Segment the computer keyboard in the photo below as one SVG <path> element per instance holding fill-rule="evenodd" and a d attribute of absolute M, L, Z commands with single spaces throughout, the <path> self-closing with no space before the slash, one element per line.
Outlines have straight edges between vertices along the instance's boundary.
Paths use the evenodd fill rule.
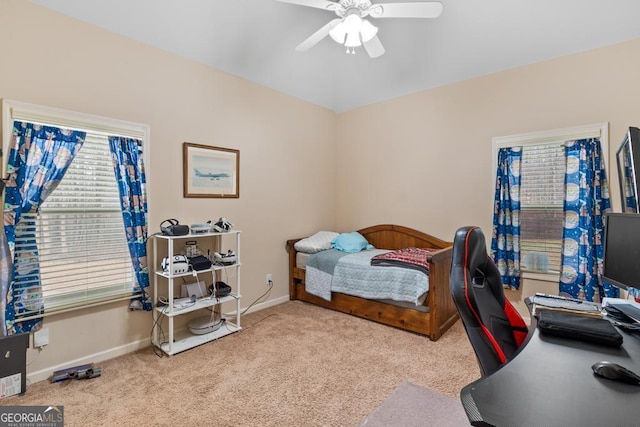
<path fill-rule="evenodd" d="M 577 298 L 569 297 L 562 296 L 558 295 L 543 293 L 536 293 L 535 295 L 536 297 L 554 299 L 554 300 L 569 301 L 580 303 L 584 302 L 584 301 Z"/>

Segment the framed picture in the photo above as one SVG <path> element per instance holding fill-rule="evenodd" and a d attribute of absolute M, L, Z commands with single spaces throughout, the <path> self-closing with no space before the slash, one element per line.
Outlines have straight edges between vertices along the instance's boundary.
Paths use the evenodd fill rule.
<path fill-rule="evenodd" d="M 197 198 L 239 198 L 239 150 L 202 145 L 185 142 L 183 146 L 183 196 Z"/>

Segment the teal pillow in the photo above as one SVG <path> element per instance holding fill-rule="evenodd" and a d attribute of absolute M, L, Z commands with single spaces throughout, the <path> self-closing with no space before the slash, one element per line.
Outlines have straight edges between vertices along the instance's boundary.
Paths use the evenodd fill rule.
<path fill-rule="evenodd" d="M 338 250 L 349 253 L 354 253 L 359 252 L 365 249 L 373 249 L 373 246 L 369 244 L 367 240 L 358 232 L 351 232 L 349 233 L 343 233 L 337 236 L 332 242 L 332 247 Z"/>

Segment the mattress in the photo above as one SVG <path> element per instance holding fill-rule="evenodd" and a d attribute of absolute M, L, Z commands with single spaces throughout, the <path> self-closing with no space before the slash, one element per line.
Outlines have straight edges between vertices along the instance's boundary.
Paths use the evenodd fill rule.
<path fill-rule="evenodd" d="M 305 269 L 306 267 L 307 261 L 310 255 L 311 254 L 301 252 L 297 252 L 296 255 L 296 267 L 301 269 Z"/>
<path fill-rule="evenodd" d="M 381 302 L 405 308 L 414 309 L 421 312 L 429 312 L 429 307 L 425 305 L 415 305 L 414 303 L 406 301 L 397 301 L 389 299 L 380 299 L 375 301 Z M 296 252 L 296 267 L 302 269 L 306 269 L 307 261 L 311 254 L 300 252 Z M 427 297 L 427 294 L 425 294 L 421 303 L 423 304 Z"/>

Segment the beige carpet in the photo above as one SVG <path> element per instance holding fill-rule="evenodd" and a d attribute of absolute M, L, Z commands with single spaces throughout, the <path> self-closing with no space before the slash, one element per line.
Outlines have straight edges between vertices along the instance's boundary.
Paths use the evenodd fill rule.
<path fill-rule="evenodd" d="M 171 357 L 157 357 L 151 348 L 96 364 L 102 368 L 102 376 L 91 380 L 75 380 L 52 384 L 46 380 L 28 386 L 25 396 L 13 396 L 0 402 L 4 405 L 63 405 L 67 426 L 357 426 L 403 384 L 408 381 L 458 400 L 460 388 L 479 377 L 475 356 L 460 322 L 456 323 L 439 341 L 433 342 L 424 337 L 300 302 L 294 301 L 243 316 L 241 331 Z"/>

